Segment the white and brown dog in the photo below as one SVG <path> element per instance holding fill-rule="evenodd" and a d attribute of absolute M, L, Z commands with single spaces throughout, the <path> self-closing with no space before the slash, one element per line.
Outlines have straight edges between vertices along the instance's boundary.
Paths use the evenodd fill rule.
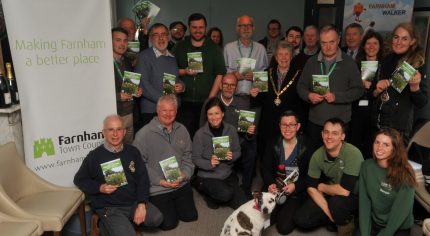
<path fill-rule="evenodd" d="M 261 232 L 264 226 L 264 222 L 270 218 L 270 214 L 276 206 L 276 200 L 275 202 L 276 195 L 271 193 L 265 192 L 257 192 L 253 194 L 255 199 L 249 201 L 241 206 L 237 209 L 229 216 L 224 224 L 222 231 L 220 235 L 223 236 L 250 235 L 256 236 L 261 235 Z"/>

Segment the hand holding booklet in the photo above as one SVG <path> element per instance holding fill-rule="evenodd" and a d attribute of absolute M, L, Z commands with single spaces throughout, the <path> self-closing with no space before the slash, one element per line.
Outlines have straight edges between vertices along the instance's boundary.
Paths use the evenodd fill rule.
<path fill-rule="evenodd" d="M 133 96 L 136 96 L 140 83 L 141 75 L 140 73 L 136 73 L 127 71 L 124 71 L 124 76 L 123 80 L 122 89 L 124 92 L 129 94 Z"/>
<path fill-rule="evenodd" d="M 390 80 L 390 85 L 399 93 L 401 93 L 408 83 L 411 78 L 416 75 L 416 69 L 411 66 L 410 64 L 405 61 L 396 68 L 396 69 L 392 74 Z"/>
<path fill-rule="evenodd" d="M 177 161 L 175 156 L 173 156 L 159 162 L 161 168 L 165 177 L 166 181 L 170 182 L 174 182 L 182 178 L 181 172 L 179 168 L 179 165 Z"/>
<path fill-rule="evenodd" d="M 100 165 L 107 184 L 117 186 L 122 186 L 127 184 L 127 180 L 124 172 L 122 164 L 120 159 L 119 158 L 108 162 L 102 163 Z"/>

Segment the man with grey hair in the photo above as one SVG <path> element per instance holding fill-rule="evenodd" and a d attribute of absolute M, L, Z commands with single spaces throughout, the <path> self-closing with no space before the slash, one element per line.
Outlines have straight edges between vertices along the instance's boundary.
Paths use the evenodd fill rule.
<path fill-rule="evenodd" d="M 255 30 L 254 22 L 252 17 L 245 15 L 237 17 L 236 28 L 239 38 L 236 40 L 225 45 L 224 50 L 224 57 L 228 73 L 234 73 L 238 81 L 236 92 L 240 99 L 247 100 L 249 103 L 249 92 L 252 87 L 253 77 L 252 71 L 264 71 L 268 66 L 268 61 L 266 51 L 263 45 L 257 42 L 253 41 L 252 37 Z M 255 59 L 255 67 L 243 73 L 239 73 L 239 61 L 249 60 L 247 59 Z"/>
<path fill-rule="evenodd" d="M 134 147 L 123 142 L 126 131 L 121 117 L 117 115 L 110 115 L 105 118 L 103 124 L 103 133 L 105 140 L 104 144 L 89 152 L 74 178 L 74 184 L 85 193 L 90 196 L 92 208 L 100 218 L 100 230 L 102 235 L 111 235 L 115 236 L 130 235 L 135 235 L 135 226 L 141 225 L 151 227 L 158 227 L 164 219 L 159 210 L 149 202 L 149 189 L 150 185 L 147 170 L 145 165 L 140 157 L 139 151 Z M 112 172 L 114 168 L 103 170 L 103 166 L 107 163 L 113 162 L 118 163 L 115 170 L 118 175 L 122 175 L 125 179 L 120 183 L 112 183 L 108 181 L 108 170 Z"/>
<path fill-rule="evenodd" d="M 331 25 L 327 25 L 321 28 L 320 35 L 320 41 L 321 51 L 307 61 L 297 85 L 297 92 L 302 99 L 310 104 L 309 117 L 309 121 L 307 125 L 307 134 L 310 140 L 311 145 L 310 150 L 314 151 L 322 145 L 322 140 L 320 135 L 325 121 L 330 118 L 335 117 L 339 118 L 348 126 L 351 119 L 351 103 L 356 100 L 362 95 L 364 91 L 359 70 L 352 58 L 343 53 L 338 46 L 340 39 L 336 29 Z M 315 75 L 326 75 L 328 82 L 328 91 L 324 93 L 317 93 L 313 85 Z"/>
<path fill-rule="evenodd" d="M 350 23 L 345 29 L 345 42 L 346 46 L 342 48 L 342 50 L 354 59 L 356 58 L 361 41 L 364 31 L 363 27 L 360 24 L 356 23 Z"/>
<path fill-rule="evenodd" d="M 194 165 L 191 159 L 192 143 L 188 132 L 185 126 L 175 121 L 178 106 L 176 96 L 171 94 L 162 96 L 158 99 L 157 106 L 157 116 L 155 117 L 137 133 L 133 145 L 139 149 L 142 158 L 147 165 L 150 182 L 150 196 L 149 201 L 159 208 L 163 214 L 164 220 L 160 227 L 164 230 L 170 230 L 176 227 L 179 221 L 189 222 L 197 220 L 198 214 L 194 203 L 193 194 L 189 181 L 194 171 Z M 176 162 L 180 176 L 173 180 L 166 177 L 161 167 L 161 161 L 172 158 Z"/>

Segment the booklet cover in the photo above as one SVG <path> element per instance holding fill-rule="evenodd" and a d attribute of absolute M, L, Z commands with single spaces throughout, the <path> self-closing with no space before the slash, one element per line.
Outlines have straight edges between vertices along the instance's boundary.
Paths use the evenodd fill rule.
<path fill-rule="evenodd" d="M 313 91 L 318 94 L 323 95 L 329 92 L 329 76 L 327 75 L 312 75 L 313 83 L 312 81 L 313 87 Z"/>
<path fill-rule="evenodd" d="M 245 75 L 249 73 L 252 73 L 255 68 L 256 62 L 256 60 L 251 58 L 240 58 L 237 60 L 238 66 L 238 70 L 241 75 Z"/>
<path fill-rule="evenodd" d="M 108 162 L 102 163 L 100 165 L 102 169 L 103 174 L 105 178 L 106 183 L 110 185 L 121 186 L 125 185 L 127 184 L 127 180 L 124 172 L 122 164 L 120 159 L 119 158 Z"/>
<path fill-rule="evenodd" d="M 298 168 L 294 168 L 294 170 L 288 174 L 288 176 L 283 180 L 285 181 L 283 181 L 285 185 L 291 183 L 293 183 L 297 181 L 299 176 L 299 172 Z"/>
<path fill-rule="evenodd" d="M 253 111 L 240 110 L 239 112 L 238 125 L 238 132 L 244 132 L 246 133 L 248 128 L 254 123 L 256 113 Z"/>
<path fill-rule="evenodd" d="M 253 72 L 253 87 L 259 88 L 260 92 L 267 92 L 268 90 L 268 75 L 266 71 L 262 71 L 260 72 Z"/>
<path fill-rule="evenodd" d="M 141 77 L 141 74 L 128 71 L 124 71 L 124 75 L 122 87 L 122 90 L 127 93 L 133 96 L 136 96 L 139 86 Z"/>
<path fill-rule="evenodd" d="M 168 73 L 164 73 L 163 80 L 163 93 L 166 94 L 173 94 L 175 91 L 176 76 Z"/>
<path fill-rule="evenodd" d="M 390 80 L 390 84 L 397 92 L 401 93 L 408 83 L 411 78 L 416 75 L 416 69 L 411 66 L 410 64 L 405 61 L 392 73 Z"/>
<path fill-rule="evenodd" d="M 129 41 L 127 45 L 127 48 L 131 51 L 137 53 L 139 52 L 140 48 L 140 42 L 136 41 Z"/>
<path fill-rule="evenodd" d="M 203 63 L 202 52 L 190 52 L 192 53 L 187 53 L 188 68 L 194 70 L 198 73 L 202 73 L 203 71 Z"/>
<path fill-rule="evenodd" d="M 135 15 L 137 18 L 142 19 L 145 17 L 147 17 L 153 19 L 159 13 L 160 9 L 158 6 L 151 2 L 146 0 L 141 0 L 135 4 L 132 9 L 132 11 Z"/>
<path fill-rule="evenodd" d="M 227 153 L 230 149 L 230 145 L 229 136 L 222 136 L 218 137 L 212 137 L 213 146 L 214 150 L 214 155 L 216 155 L 217 156 L 219 160 L 226 160 L 226 157 Z"/>
<path fill-rule="evenodd" d="M 361 64 L 361 74 L 362 80 L 372 81 L 375 78 L 377 69 L 378 69 L 378 61 L 362 61 Z"/>
<path fill-rule="evenodd" d="M 181 178 L 182 177 L 181 174 L 178 163 L 175 156 L 173 156 L 171 157 L 166 159 L 159 162 L 159 163 L 164 174 L 165 178 L 168 182 L 173 182 Z"/>

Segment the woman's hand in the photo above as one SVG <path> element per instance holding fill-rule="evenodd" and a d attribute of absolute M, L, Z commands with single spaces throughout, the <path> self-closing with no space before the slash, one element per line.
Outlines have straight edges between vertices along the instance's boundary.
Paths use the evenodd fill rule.
<path fill-rule="evenodd" d="M 287 184 L 287 185 L 283 187 L 283 191 L 287 192 L 289 194 L 293 193 L 295 190 L 295 185 L 294 183 L 291 183 Z"/>
<path fill-rule="evenodd" d="M 268 192 L 275 194 L 278 193 L 278 188 L 277 190 L 276 184 L 272 183 L 274 184 L 269 185 L 268 188 Z"/>
<path fill-rule="evenodd" d="M 363 80 L 363 85 L 366 89 L 370 89 L 370 88 L 372 84 L 372 82 L 365 80 Z"/>
<path fill-rule="evenodd" d="M 415 92 L 419 90 L 420 88 L 419 83 L 420 85 L 421 79 L 421 75 L 419 71 L 417 71 L 415 75 L 409 80 L 409 84 L 411 92 Z"/>
<path fill-rule="evenodd" d="M 232 160 L 233 157 L 233 153 L 230 151 L 228 151 L 226 155 L 226 159 L 228 160 Z"/>

